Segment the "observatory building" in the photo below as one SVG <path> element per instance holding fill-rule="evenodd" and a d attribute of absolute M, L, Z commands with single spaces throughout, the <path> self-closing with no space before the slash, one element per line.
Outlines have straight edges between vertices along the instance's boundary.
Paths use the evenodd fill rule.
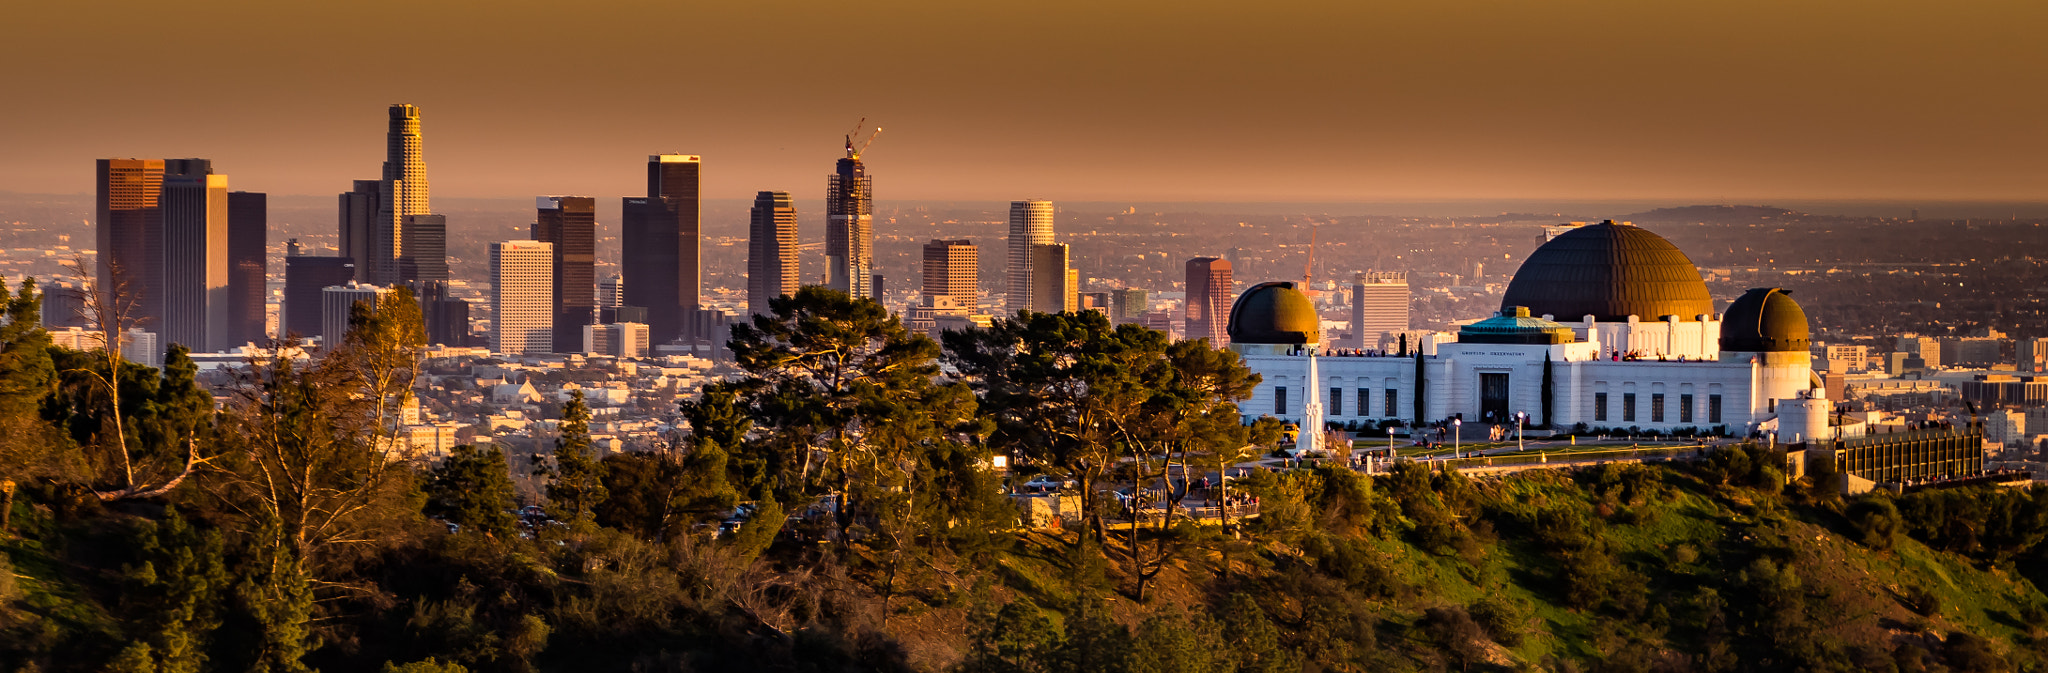
<path fill-rule="evenodd" d="M 1247 420 L 1268 415 L 1299 424 L 1313 402 L 1325 421 L 1344 427 L 1376 427 L 1391 422 L 1409 425 L 1460 418 L 1469 423 L 1511 423 L 1521 413 L 1536 427 L 1745 434 L 1769 429 L 1786 442 L 1806 441 L 1815 424 L 1799 423 L 1781 430 L 1775 422 L 1781 402 L 1810 399 L 1818 381 L 1812 373 L 1808 323 L 1801 307 L 1781 288 L 1753 288 L 1720 311 L 1691 259 L 1664 238 L 1634 225 L 1606 222 L 1569 230 L 1539 247 L 1514 275 L 1497 316 L 1462 327 L 1456 341 L 1410 352 L 1372 355 L 1353 350 L 1327 350 L 1314 307 L 1294 282 L 1267 282 L 1248 289 L 1235 301 L 1228 327 L 1230 345 L 1263 380 L 1241 408 Z"/>

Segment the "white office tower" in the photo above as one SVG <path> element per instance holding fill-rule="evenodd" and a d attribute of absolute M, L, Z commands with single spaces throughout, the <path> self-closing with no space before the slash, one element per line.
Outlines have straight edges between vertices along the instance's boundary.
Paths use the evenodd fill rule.
<path fill-rule="evenodd" d="M 162 367 L 164 350 L 159 345 L 157 333 L 132 328 L 125 332 L 121 340 L 121 355 L 127 361 L 154 367 Z"/>
<path fill-rule="evenodd" d="M 1379 343 L 1381 335 L 1390 332 L 1399 333 L 1409 330 L 1410 290 L 1404 272 L 1364 272 L 1355 275 L 1352 289 L 1351 304 L 1351 342 L 1345 345 L 1352 348 L 1374 348 Z"/>
<path fill-rule="evenodd" d="M 531 240 L 516 240 L 493 243 L 490 248 L 492 283 L 491 293 L 494 325 L 491 344 L 492 352 L 504 354 L 553 353 L 553 244 Z"/>
<path fill-rule="evenodd" d="M 1049 200 L 1012 201 L 1009 220 L 1007 272 L 1007 312 L 1013 315 L 1020 310 L 1051 312 L 1039 304 L 1051 304 L 1051 297 L 1041 298 L 1035 296 L 1033 253 L 1034 246 L 1054 244 L 1053 222 L 1054 206 Z"/>
<path fill-rule="evenodd" d="M 391 290 L 379 286 L 352 281 L 344 285 L 330 286 L 322 290 L 322 346 L 325 351 L 331 352 L 343 344 L 350 326 L 350 320 L 354 304 L 367 301 L 374 311 L 382 295 Z"/>
<path fill-rule="evenodd" d="M 649 327 L 642 323 L 613 323 L 609 324 L 583 326 L 584 352 L 588 355 L 603 355 L 630 358 L 645 358 L 649 348 L 648 339 Z"/>

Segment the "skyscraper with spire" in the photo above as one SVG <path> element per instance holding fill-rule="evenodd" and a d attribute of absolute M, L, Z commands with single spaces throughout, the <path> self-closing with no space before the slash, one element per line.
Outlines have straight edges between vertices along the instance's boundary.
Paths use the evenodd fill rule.
<path fill-rule="evenodd" d="M 394 104 L 388 108 L 387 151 L 380 180 L 355 180 L 354 189 L 339 196 L 339 217 L 343 256 L 354 258 L 360 280 L 384 284 L 423 280 L 447 280 L 444 217 L 432 214 L 423 149 L 420 108 L 409 104 Z"/>
<path fill-rule="evenodd" d="M 873 282 L 874 260 L 873 250 L 872 179 L 866 175 L 860 149 L 855 147 L 850 133 L 846 139 L 846 157 L 837 160 L 835 172 L 829 176 L 826 197 L 827 220 L 826 241 L 826 286 L 857 298 L 874 298 Z"/>

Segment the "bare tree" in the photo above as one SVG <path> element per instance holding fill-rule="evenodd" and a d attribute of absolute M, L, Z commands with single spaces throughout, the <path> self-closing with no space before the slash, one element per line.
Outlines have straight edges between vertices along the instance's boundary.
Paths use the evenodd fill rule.
<path fill-rule="evenodd" d="M 288 577 L 303 577 L 315 589 L 352 589 L 356 586 L 335 580 L 326 569 L 336 561 L 362 551 L 399 532 L 406 519 L 405 494 L 409 491 L 411 470 L 389 453 L 377 408 L 383 403 L 367 394 L 374 382 L 349 355 L 332 355 L 320 361 L 302 364 L 294 360 L 294 342 L 279 346 L 238 376 L 235 393 L 223 415 L 222 453 L 200 484 L 234 514 L 234 527 L 256 539 L 291 568 Z"/>
<path fill-rule="evenodd" d="M 99 345 L 104 371 L 90 368 L 72 369 L 66 373 L 81 374 L 105 391 L 109 407 L 108 418 L 113 426 L 113 444 L 109 449 L 118 459 L 120 470 L 117 488 L 94 491 L 95 496 L 104 501 L 154 497 L 170 491 L 192 475 L 205 461 L 200 456 L 195 436 L 187 433 L 185 463 L 173 473 L 158 475 L 146 465 L 139 466 L 130 448 L 121 401 L 119 381 L 124 367 L 123 342 L 127 330 L 135 324 L 136 298 L 132 292 L 123 266 L 116 260 L 108 260 L 104 280 L 88 273 L 82 255 L 75 255 L 63 265 L 83 279 L 79 317 L 92 327 L 92 337 Z M 100 443 L 105 446 L 106 433 L 102 432 Z M 138 471 L 145 475 L 138 480 Z"/>

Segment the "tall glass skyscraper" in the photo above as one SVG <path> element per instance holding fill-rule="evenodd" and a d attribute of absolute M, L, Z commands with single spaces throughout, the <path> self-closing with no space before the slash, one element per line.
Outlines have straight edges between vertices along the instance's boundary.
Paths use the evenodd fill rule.
<path fill-rule="evenodd" d="M 826 238 L 826 284 L 829 288 L 845 292 L 857 298 L 874 298 L 873 275 L 874 270 L 872 204 L 872 181 L 865 173 L 864 164 L 849 135 L 846 147 L 847 156 L 838 160 L 833 174 L 829 176 L 826 194 L 827 221 Z"/>
<path fill-rule="evenodd" d="M 235 344 L 229 344 L 229 204 L 227 176 L 212 174 L 209 160 L 168 160 L 160 200 L 163 218 L 162 321 L 160 344 L 182 344 L 196 352 L 217 352 Z"/>
<path fill-rule="evenodd" d="M 1033 249 L 1037 246 L 1054 244 L 1054 206 L 1049 200 L 1012 201 L 1009 218 L 1008 255 L 1006 272 L 1007 284 L 1007 310 L 1013 315 L 1019 311 L 1051 312 L 1046 308 L 1056 304 L 1065 305 L 1062 298 L 1037 296 L 1035 291 L 1039 287 L 1034 278 Z"/>
<path fill-rule="evenodd" d="M 1227 260 L 1210 257 L 1190 259 L 1186 265 L 1186 292 L 1184 338 L 1189 340 L 1208 339 L 1212 348 L 1224 348 L 1229 344 L 1227 329 L 1233 289 L 1232 264 Z"/>
<path fill-rule="evenodd" d="M 763 191 L 758 192 L 751 211 L 749 238 L 748 279 L 748 312 L 757 315 L 769 313 L 769 300 L 779 296 L 795 294 L 800 286 L 799 241 L 798 219 L 790 194 L 786 192 Z"/>
<path fill-rule="evenodd" d="M 95 228 L 97 285 L 106 300 L 130 305 L 128 326 L 154 331 L 161 328 L 163 224 L 160 200 L 166 162 L 159 159 L 99 159 L 97 163 Z M 113 273 L 118 267 L 119 279 Z"/>
<path fill-rule="evenodd" d="M 700 194 L 701 157 L 697 155 L 663 154 L 648 157 L 648 196 L 623 198 L 621 236 L 621 281 L 624 306 L 644 309 L 652 343 L 666 344 L 681 336 L 687 317 L 700 309 L 701 269 L 700 253 L 701 223 Z"/>
<path fill-rule="evenodd" d="M 553 282 L 553 342 L 558 349 L 568 353 L 581 346 L 584 326 L 592 324 L 595 317 L 595 199 L 590 197 L 544 196 L 537 199 L 537 215 L 531 231 L 532 239 L 553 245 Z"/>
<path fill-rule="evenodd" d="M 259 343 L 265 339 L 267 260 L 266 256 L 267 230 L 267 194 L 237 191 L 228 193 L 228 333 L 225 341 L 230 347 L 248 343 Z"/>

